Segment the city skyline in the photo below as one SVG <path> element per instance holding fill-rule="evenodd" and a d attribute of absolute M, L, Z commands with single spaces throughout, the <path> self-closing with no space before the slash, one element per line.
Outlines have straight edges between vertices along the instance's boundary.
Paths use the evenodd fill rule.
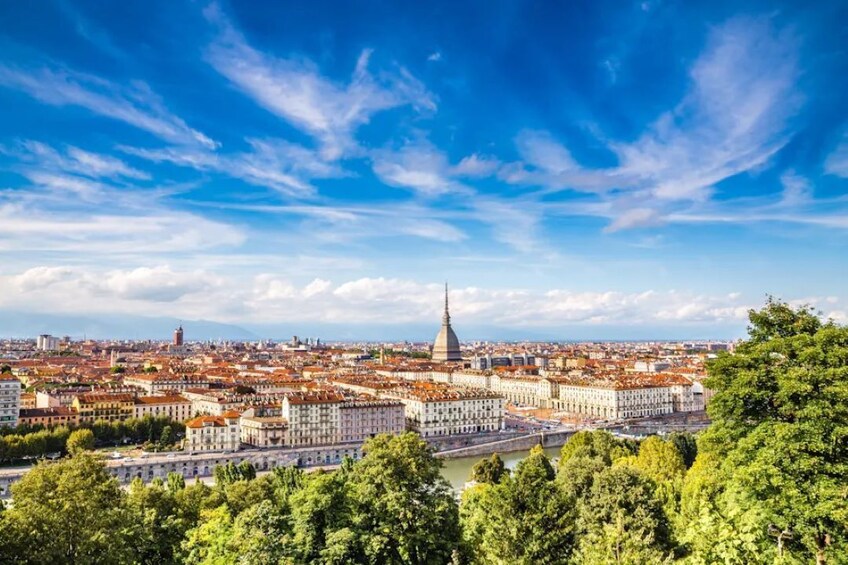
<path fill-rule="evenodd" d="M 0 171 L 0 336 L 72 333 L 63 327 L 97 326 L 124 336 L 138 327 L 164 328 L 164 340 L 181 319 L 191 340 L 191 322 L 205 319 L 265 337 L 306 336 L 432 339 L 442 313 L 443 280 L 451 283 L 451 313 L 461 339 L 732 339 L 744 335 L 747 309 L 760 307 L 768 293 L 794 304 L 808 303 L 839 322 L 848 322 L 848 199 L 848 117 L 843 103 L 848 67 L 839 23 L 848 19 L 845 3 L 824 1 L 812 9 L 787 3 L 719 2 L 700 7 L 645 1 L 583 5 L 434 3 L 393 14 L 379 3 L 341 9 L 337 4 L 296 5 L 176 2 L 145 4 L 44 3 L 36 10 L 17 2 L 0 7 Z"/>

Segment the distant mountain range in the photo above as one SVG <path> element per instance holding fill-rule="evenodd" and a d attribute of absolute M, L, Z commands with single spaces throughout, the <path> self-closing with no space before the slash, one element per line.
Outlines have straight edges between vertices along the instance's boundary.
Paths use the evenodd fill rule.
<path fill-rule="evenodd" d="M 432 324 L 334 324 L 293 322 L 289 323 L 236 325 L 205 320 L 189 320 L 166 317 L 149 317 L 129 315 L 79 315 L 34 313 L 0 310 L 0 337 L 32 338 L 45 333 L 57 336 L 68 335 L 75 339 L 86 337 L 96 339 L 169 340 L 175 328 L 180 324 L 184 327 L 186 340 L 239 340 L 250 341 L 262 339 L 287 340 L 296 335 L 302 338 L 319 338 L 323 341 L 432 341 L 439 328 L 439 319 Z M 509 328 L 475 324 L 464 325 L 460 322 L 453 325 L 461 341 L 577 341 L 735 339 L 744 335 L 744 327 L 707 325 L 676 327 L 632 326 L 564 326 L 560 328 Z"/>

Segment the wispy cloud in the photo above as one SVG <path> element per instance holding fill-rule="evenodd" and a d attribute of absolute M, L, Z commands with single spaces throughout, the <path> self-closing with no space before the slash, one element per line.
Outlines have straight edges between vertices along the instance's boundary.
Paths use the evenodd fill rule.
<path fill-rule="evenodd" d="M 316 190 L 310 181 L 314 179 L 343 177 L 347 174 L 336 164 L 322 159 L 317 152 L 299 145 L 278 139 L 246 139 L 250 151 L 226 153 L 194 148 L 170 147 L 152 149 L 124 146 L 118 146 L 121 151 L 155 162 L 167 162 L 180 166 L 190 167 L 202 171 L 212 171 L 245 181 L 256 186 L 269 187 L 289 196 L 304 197 L 315 196 Z"/>
<path fill-rule="evenodd" d="M 50 171 L 76 174 L 91 178 L 117 178 L 122 177 L 139 180 L 145 180 L 150 179 L 150 174 L 132 167 L 118 158 L 108 155 L 91 152 L 72 146 L 66 146 L 63 151 L 42 142 L 31 140 L 22 140 L 7 146 L 0 146 L 0 153 L 16 159 L 26 167 L 36 168 L 41 172 Z"/>
<path fill-rule="evenodd" d="M 798 76 L 797 41 L 790 31 L 776 31 L 768 18 L 736 18 L 712 29 L 705 49 L 690 69 L 691 86 L 689 92 L 677 106 L 661 115 L 639 138 L 631 142 L 608 141 L 608 147 L 618 157 L 619 165 L 605 169 L 591 169 L 578 164 L 567 148 L 545 132 L 522 132 L 515 141 L 523 162 L 506 165 L 499 172 L 500 177 L 509 183 L 537 185 L 556 191 L 566 189 L 599 194 L 604 200 L 613 201 L 607 209 L 615 214 L 608 231 L 657 225 L 681 202 L 697 203 L 709 200 L 717 184 L 726 179 L 764 166 L 792 137 L 790 120 L 801 106 L 802 98 L 795 87 Z"/>
<path fill-rule="evenodd" d="M 469 194 L 471 189 L 451 177 L 460 172 L 451 166 L 445 154 L 431 143 L 425 140 L 407 141 L 399 150 L 389 149 L 380 150 L 372 152 L 373 170 L 382 182 L 390 186 L 409 188 L 424 196 L 431 197 L 447 194 Z"/>
<path fill-rule="evenodd" d="M 202 133 L 189 127 L 183 120 L 170 112 L 157 94 L 144 82 L 134 81 L 125 87 L 92 75 L 45 64 L 29 70 L 0 64 L 0 85 L 22 91 L 43 103 L 56 106 L 72 105 L 86 108 L 96 114 L 123 122 L 148 132 L 168 142 L 209 147 L 216 147 L 216 143 Z"/>
<path fill-rule="evenodd" d="M 409 104 L 417 110 L 433 111 L 436 105 L 434 96 L 403 67 L 375 76 L 368 71 L 371 50 L 361 52 L 349 81 L 345 84 L 338 83 L 324 76 L 312 61 L 299 57 L 282 58 L 262 53 L 251 47 L 241 33 L 233 27 L 218 5 L 213 3 L 205 11 L 206 18 L 218 27 L 219 33 L 207 50 L 206 57 L 213 67 L 259 104 L 320 141 L 323 155 L 328 159 L 336 159 L 355 149 L 357 145 L 353 135 L 356 129 L 370 120 L 371 116 L 381 111 Z"/>
<path fill-rule="evenodd" d="M 844 178 L 848 178 L 848 133 L 845 133 L 840 142 L 830 155 L 825 159 L 824 168 L 826 173 Z"/>

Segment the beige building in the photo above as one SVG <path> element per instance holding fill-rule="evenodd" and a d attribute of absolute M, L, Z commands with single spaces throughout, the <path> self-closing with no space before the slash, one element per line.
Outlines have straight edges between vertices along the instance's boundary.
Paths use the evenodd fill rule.
<path fill-rule="evenodd" d="M 596 383 L 578 382 L 559 382 L 558 398 L 553 403 L 555 408 L 562 411 L 595 419 L 606 419 L 615 420 L 647 417 L 673 413 L 671 390 L 668 386 L 600 381 Z"/>
<path fill-rule="evenodd" d="M 229 411 L 220 416 L 202 416 L 193 419 L 186 423 L 186 433 L 185 450 L 191 452 L 228 451 L 234 451 L 239 449 L 241 440 L 240 435 L 239 414 L 233 411 Z"/>
<path fill-rule="evenodd" d="M 288 423 L 286 419 L 280 416 L 257 416 L 252 408 L 241 415 L 240 424 L 241 442 L 245 444 L 257 447 L 282 447 L 286 446 L 286 440 L 288 436 Z"/>
<path fill-rule="evenodd" d="M 407 428 L 417 432 L 423 437 L 428 437 L 497 431 L 503 427 L 505 402 L 503 396 L 487 391 L 454 387 L 437 383 L 413 383 L 381 394 L 384 398 L 395 398 L 404 403 Z"/>
<path fill-rule="evenodd" d="M 305 446 L 334 444 L 340 441 L 339 425 L 340 421 L 340 407 L 344 399 L 341 395 L 333 393 L 316 393 L 286 396 L 282 402 L 282 416 L 289 423 L 287 446 Z"/>
<path fill-rule="evenodd" d="M 344 401 L 339 408 L 339 417 L 340 429 L 339 438 L 341 442 L 361 442 L 382 433 L 399 434 L 406 430 L 405 407 L 401 401 L 385 399 L 365 399 L 359 398 Z"/>
<path fill-rule="evenodd" d="M 92 423 L 99 420 L 109 421 L 124 420 L 133 416 L 135 412 L 135 399 L 134 395 L 127 393 L 110 394 L 106 393 L 86 393 L 78 396 L 73 400 L 72 407 L 78 412 L 80 423 Z"/>
<path fill-rule="evenodd" d="M 163 395 L 159 396 L 145 396 L 139 397 L 135 400 L 134 415 L 135 418 L 142 418 L 149 415 L 154 417 L 161 416 L 167 416 L 169 419 L 182 422 L 190 419 L 193 415 L 191 402 L 185 398 L 179 395 Z"/>

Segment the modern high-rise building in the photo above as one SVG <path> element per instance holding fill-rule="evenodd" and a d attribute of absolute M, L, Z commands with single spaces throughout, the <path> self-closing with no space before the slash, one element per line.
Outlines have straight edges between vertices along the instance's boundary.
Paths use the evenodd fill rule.
<path fill-rule="evenodd" d="M 17 427 L 20 408 L 21 382 L 10 373 L 0 373 L 0 426 L 4 426 Z"/>
<path fill-rule="evenodd" d="M 432 357 L 433 361 L 461 361 L 462 357 L 458 338 L 457 337 L 451 326 L 448 302 L 448 287 L 446 282 L 445 289 L 445 308 L 442 320 L 442 326 L 436 338 L 433 346 Z"/>
<path fill-rule="evenodd" d="M 175 329 L 173 337 L 173 346 L 183 346 L 183 329 L 181 325 Z"/>
<path fill-rule="evenodd" d="M 36 345 L 38 350 L 45 351 L 55 351 L 59 349 L 60 339 L 56 337 L 47 334 L 43 334 L 38 336 Z"/>

